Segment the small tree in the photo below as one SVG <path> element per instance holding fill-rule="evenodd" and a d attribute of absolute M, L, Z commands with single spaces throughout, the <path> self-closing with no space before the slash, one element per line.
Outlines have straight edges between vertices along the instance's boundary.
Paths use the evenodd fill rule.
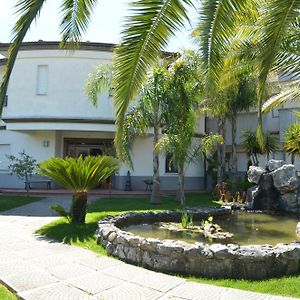
<path fill-rule="evenodd" d="M 248 129 L 243 131 L 242 136 L 242 144 L 249 156 L 251 161 L 252 165 L 257 166 L 259 165 L 258 156 L 260 154 L 266 154 L 268 160 L 270 154 L 276 152 L 278 149 L 278 138 L 273 136 L 268 132 L 264 134 L 264 149 L 261 148 L 256 134 L 255 132 Z"/>
<path fill-rule="evenodd" d="M 9 159 L 10 163 L 8 167 L 8 168 L 11 173 L 16 175 L 19 179 L 24 180 L 25 184 L 26 191 L 28 192 L 29 190 L 29 178 L 37 167 L 37 162 L 34 158 L 30 156 L 25 153 L 25 149 L 23 151 L 19 153 L 19 157 L 17 157 L 13 155 L 7 155 L 8 160 Z"/>
<path fill-rule="evenodd" d="M 41 163 L 37 173 L 49 177 L 66 188 L 73 191 L 72 203 L 71 208 L 69 213 L 65 211 L 62 207 L 56 205 L 52 208 L 69 219 L 73 223 L 85 223 L 86 210 L 87 206 L 87 192 L 91 189 L 97 186 L 119 170 L 118 161 L 112 157 L 106 156 L 95 156 L 97 157 L 88 156 L 83 159 L 81 155 L 78 159 L 68 157 L 64 159 L 60 158 L 52 158 Z"/>
<path fill-rule="evenodd" d="M 293 165 L 295 160 L 295 155 L 300 155 L 300 125 L 299 123 L 295 123 L 291 125 L 290 125 L 285 133 L 284 138 L 285 139 L 284 146 L 285 151 L 291 154 L 291 161 Z"/>

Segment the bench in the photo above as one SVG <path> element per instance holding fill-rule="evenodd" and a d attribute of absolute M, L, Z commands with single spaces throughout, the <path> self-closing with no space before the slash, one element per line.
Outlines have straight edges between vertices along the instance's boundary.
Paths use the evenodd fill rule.
<path fill-rule="evenodd" d="M 45 180 L 47 179 L 41 180 L 36 180 L 32 179 L 34 180 L 29 180 L 28 182 L 24 182 L 25 184 L 25 189 L 27 190 L 32 189 L 32 185 L 37 184 L 41 185 L 45 184 L 47 190 L 51 189 L 51 182 L 52 184 L 51 180 Z"/>

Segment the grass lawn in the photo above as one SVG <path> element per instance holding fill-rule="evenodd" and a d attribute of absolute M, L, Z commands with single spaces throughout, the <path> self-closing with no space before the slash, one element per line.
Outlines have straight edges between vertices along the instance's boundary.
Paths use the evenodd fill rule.
<path fill-rule="evenodd" d="M 30 196 L 18 196 L 4 195 L 0 195 L 0 212 L 3 211 L 4 211 L 17 207 L 25 205 L 32 202 L 38 201 L 42 199 L 42 197 Z"/>
<path fill-rule="evenodd" d="M 62 218 L 41 228 L 37 232 L 48 237 L 70 244 L 76 245 L 93 251 L 102 255 L 107 255 L 105 250 L 100 246 L 96 244 L 94 235 L 97 228 L 97 224 L 98 220 L 108 215 L 114 215 L 130 211 L 162 210 L 169 209 L 178 209 L 181 207 L 174 201 L 174 197 L 168 196 L 162 198 L 163 204 L 155 206 L 148 204 L 149 199 L 145 197 L 143 198 L 124 198 L 100 199 L 89 206 L 85 225 L 79 225 L 69 224 Z M 189 280 L 204 283 L 253 291 L 272 294 L 296 297 L 300 297 L 300 276 L 294 276 L 268 280 L 259 281 L 241 280 L 214 280 L 196 277 L 184 277 Z M 207 194 L 187 195 L 187 206 L 212 205 L 219 205 L 212 201 L 211 195 Z"/>
<path fill-rule="evenodd" d="M 3 300 L 16 300 L 18 299 L 16 295 L 9 291 L 5 286 L 1 285 L 0 286 L 0 299 Z"/>

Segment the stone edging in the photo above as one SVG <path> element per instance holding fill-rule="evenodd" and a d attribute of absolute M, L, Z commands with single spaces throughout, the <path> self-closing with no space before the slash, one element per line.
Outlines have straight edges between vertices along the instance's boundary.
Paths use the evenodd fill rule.
<path fill-rule="evenodd" d="M 166 221 L 180 221 L 181 213 L 177 212 L 145 212 L 143 213 L 128 213 L 112 217 L 107 217 L 99 221 L 98 228 L 96 233 L 97 243 L 103 245 L 110 255 L 117 257 L 127 262 L 144 266 L 154 270 L 165 272 L 171 272 L 210 277 L 215 278 L 234 278 L 257 279 L 267 278 L 300 273 L 300 242 L 295 242 L 288 244 L 277 244 L 276 246 L 264 245 L 241 246 L 234 244 L 223 245 L 219 244 L 206 245 L 202 243 L 196 243 L 192 244 L 181 241 L 166 240 L 162 240 L 151 238 L 144 238 L 122 230 L 120 228 L 133 224 L 148 223 L 152 223 L 163 220 Z M 193 212 L 195 220 L 204 219 L 211 215 L 219 215 L 231 212 L 222 208 L 203 208 Z"/>

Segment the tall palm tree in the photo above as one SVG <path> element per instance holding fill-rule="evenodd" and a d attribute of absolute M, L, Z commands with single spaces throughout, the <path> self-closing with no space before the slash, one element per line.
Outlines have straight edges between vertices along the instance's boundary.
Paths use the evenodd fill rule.
<path fill-rule="evenodd" d="M 167 99 L 166 97 L 166 93 L 168 82 L 167 70 L 163 67 L 154 68 L 152 75 L 151 75 L 142 89 L 141 98 L 139 102 L 132 112 L 128 113 L 125 118 L 124 125 L 124 131 L 120 153 L 123 160 L 128 162 L 132 166 L 130 151 L 131 151 L 133 143 L 137 136 L 145 135 L 148 128 L 153 128 L 153 183 L 150 201 L 151 204 L 158 204 L 161 202 L 160 197 L 160 174 L 159 153 L 155 150 L 159 139 L 160 130 L 165 126 L 166 104 Z"/>
<path fill-rule="evenodd" d="M 98 156 L 94 157 L 88 156 L 84 158 L 80 157 L 76 159 L 68 157 L 64 159 L 60 158 L 52 158 L 40 163 L 39 166 L 38 173 L 44 176 L 47 176 L 66 188 L 73 191 L 72 203 L 70 213 L 70 218 L 72 223 L 85 223 L 88 191 L 97 186 L 119 170 L 118 161 L 112 157 L 106 156 Z"/>

